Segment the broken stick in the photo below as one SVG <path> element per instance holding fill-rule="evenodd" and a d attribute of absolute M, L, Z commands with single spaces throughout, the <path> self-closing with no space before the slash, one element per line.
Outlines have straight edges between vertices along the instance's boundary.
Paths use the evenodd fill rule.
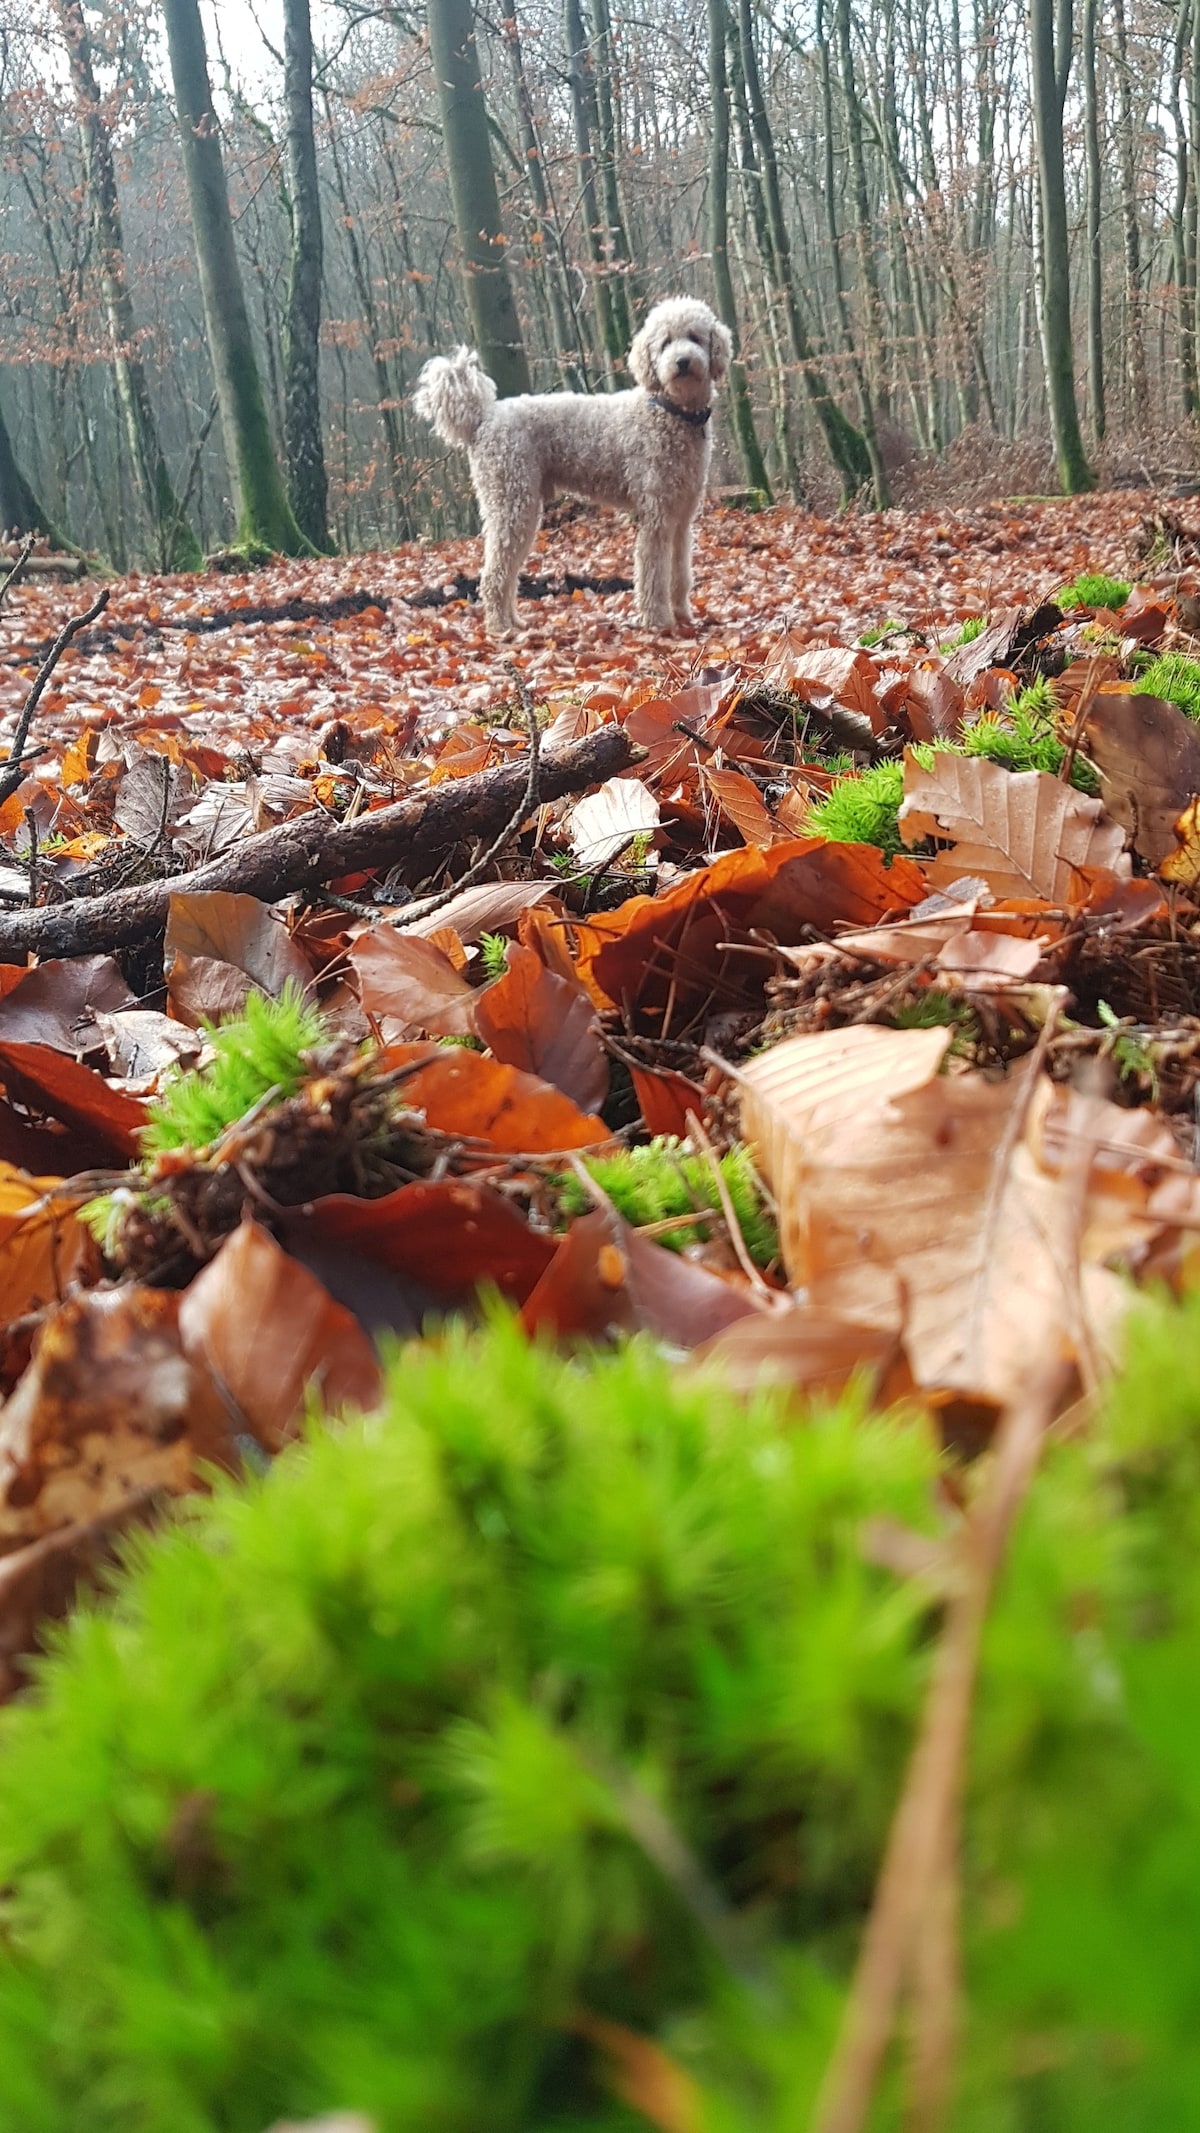
<path fill-rule="evenodd" d="M 387 869 L 406 862 L 423 871 L 431 859 L 463 839 L 494 836 L 510 818 L 527 787 L 528 763 L 523 760 L 441 786 L 341 824 L 316 811 L 250 838 L 196 869 L 158 881 L 49 907 L 0 916 L 0 961 L 18 962 L 31 952 L 46 960 L 109 952 L 147 939 L 165 925 L 171 896 L 216 891 L 250 894 L 267 903 L 359 870 Z M 609 725 L 540 759 L 537 795 L 543 803 L 599 784 L 642 759 L 645 753 L 619 726 Z"/>

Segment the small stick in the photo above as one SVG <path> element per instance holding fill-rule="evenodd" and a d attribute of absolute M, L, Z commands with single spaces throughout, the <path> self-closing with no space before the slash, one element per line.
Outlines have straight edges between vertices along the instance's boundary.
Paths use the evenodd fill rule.
<path fill-rule="evenodd" d="M 1093 700 L 1098 691 L 1101 671 L 1101 659 L 1097 656 L 1091 660 L 1082 685 L 1065 754 L 1058 773 L 1059 780 L 1065 784 L 1070 784 L 1075 759 L 1086 721 Z"/>
<path fill-rule="evenodd" d="M 97 618 L 108 604 L 110 593 L 107 588 L 101 591 L 90 608 L 67 621 L 52 645 L 31 688 L 19 717 L 11 748 L 9 765 L 0 776 L 0 806 L 17 790 L 23 773 L 20 762 L 37 706 L 55 668 L 72 638 L 81 630 Z"/>
<path fill-rule="evenodd" d="M 31 534 L 26 537 L 0 587 L 0 607 L 11 588 L 22 576 L 29 562 L 34 546 L 34 536 Z"/>
<path fill-rule="evenodd" d="M 24 817 L 30 837 L 28 864 L 29 879 L 27 900 L 30 907 L 36 906 L 38 898 L 38 886 L 39 834 L 35 812 L 32 806 L 24 808 Z"/>
<path fill-rule="evenodd" d="M 431 914 L 446 907 L 468 888 L 474 885 L 538 806 L 540 751 L 540 736 L 533 697 L 515 665 L 505 661 L 507 670 L 514 680 L 529 732 L 529 769 L 525 791 L 511 817 L 489 847 L 455 883 L 432 898 L 421 898 L 411 912 L 405 907 L 404 922 L 410 922 L 415 915 L 423 921 Z"/>

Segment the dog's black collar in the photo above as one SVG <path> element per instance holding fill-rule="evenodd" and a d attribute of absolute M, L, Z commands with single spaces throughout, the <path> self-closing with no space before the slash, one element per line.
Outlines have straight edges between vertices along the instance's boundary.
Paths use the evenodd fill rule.
<path fill-rule="evenodd" d="M 671 402 L 667 398 L 652 393 L 647 395 L 652 405 L 672 415 L 694 428 L 702 428 L 710 421 L 712 410 L 710 406 L 696 411 L 684 409 Z"/>

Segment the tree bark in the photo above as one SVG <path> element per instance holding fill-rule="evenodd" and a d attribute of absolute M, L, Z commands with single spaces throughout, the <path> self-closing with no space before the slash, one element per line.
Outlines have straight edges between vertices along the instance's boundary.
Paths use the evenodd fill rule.
<path fill-rule="evenodd" d="M 1171 79 L 1171 100 L 1176 132 L 1176 184 L 1172 215 L 1172 234 L 1175 274 L 1181 392 L 1185 416 L 1193 419 L 1200 409 L 1200 383 L 1197 376 L 1194 287 L 1196 272 L 1196 207 L 1182 97 L 1185 54 L 1189 43 L 1192 0 L 1179 0 L 1173 49 Z"/>
<path fill-rule="evenodd" d="M 870 378 L 861 361 L 854 335 L 843 271 L 834 182 L 833 105 L 829 44 L 824 32 L 823 0 L 817 0 L 815 40 L 820 58 L 825 154 L 824 185 L 826 216 L 837 305 L 844 350 L 850 362 L 858 390 L 861 429 L 870 463 L 876 508 L 888 509 L 891 501 L 876 428 L 875 405 Z M 861 277 L 864 251 L 860 243 L 858 250 Z M 847 12 L 846 58 L 849 62 L 849 37 Z M 861 161 L 861 116 L 859 112 L 859 141 Z M 861 174 L 865 193 L 865 168 Z"/>
<path fill-rule="evenodd" d="M 1063 113 L 1071 61 L 1073 0 L 1056 0 L 1047 0 L 1030 0 L 1030 25 L 1034 124 L 1041 209 L 1043 266 L 1041 290 L 1042 331 L 1048 399 L 1059 475 L 1064 494 L 1080 493 L 1095 487 L 1081 437 L 1076 400 L 1070 302 L 1070 261 L 1063 144 Z"/>
<path fill-rule="evenodd" d="M 55 532 L 49 517 L 18 466 L 6 422 L 0 409 L 0 531 L 7 535 L 45 535 L 55 547 L 65 545 Z"/>
<path fill-rule="evenodd" d="M 1119 161 L 1126 292 L 1125 350 L 1130 409 L 1136 423 L 1145 424 L 1149 410 L 1149 392 L 1145 348 L 1133 104 L 1124 0 L 1113 0 L 1117 55 Z"/>
<path fill-rule="evenodd" d="M 709 35 L 709 85 L 712 113 L 709 171 L 709 229 L 717 313 L 733 337 L 735 353 L 729 372 L 729 393 L 732 421 L 747 486 L 771 502 L 771 488 L 758 436 L 744 367 L 736 354 L 738 343 L 738 320 L 729 258 L 728 177 L 730 130 L 730 98 L 726 54 L 729 23 L 726 0 L 707 0 Z"/>
<path fill-rule="evenodd" d="M 319 359 L 323 254 L 323 231 L 314 129 L 312 84 L 313 50 L 309 0 L 284 0 L 284 80 L 286 111 L 285 142 L 291 224 L 291 242 L 284 325 L 284 432 L 290 502 L 299 528 L 316 549 L 329 550 L 328 489 L 322 430 Z"/>
<path fill-rule="evenodd" d="M 208 340 L 220 410 L 239 547 L 301 555 L 312 549 L 295 521 L 274 454 L 237 255 L 198 0 L 162 0 Z"/>
<path fill-rule="evenodd" d="M 591 283 L 598 338 L 610 388 L 627 353 L 629 340 L 624 331 L 602 236 L 602 218 L 596 184 L 596 168 L 593 142 L 599 127 L 593 63 L 584 27 L 581 0 L 565 0 L 565 34 L 579 192 L 591 270 Z"/>
<path fill-rule="evenodd" d="M 1096 28 L 1097 0 L 1084 0 L 1082 31 L 1082 60 L 1085 98 L 1084 127 L 1086 186 L 1088 360 L 1089 404 L 1092 430 L 1097 443 L 1104 439 L 1106 427 L 1102 302 L 1101 172 L 1096 64 Z"/>
<path fill-rule="evenodd" d="M 525 67 L 518 18 L 513 0 L 501 27 L 508 53 L 517 107 L 524 169 L 533 206 L 531 238 L 541 257 L 559 370 L 565 386 L 571 391 L 587 391 L 586 352 L 573 300 L 557 216 L 552 215 L 550 190 Z"/>
<path fill-rule="evenodd" d="M 824 376 L 815 361 L 802 320 L 792 265 L 790 239 L 784 212 L 773 133 L 768 116 L 754 42 L 751 0 L 739 0 L 738 17 L 741 61 L 752 130 L 759 155 L 771 251 L 766 263 L 786 318 L 794 359 L 800 368 L 813 412 L 820 423 L 829 455 L 841 478 L 843 504 L 850 501 L 873 479 L 870 458 L 863 437 L 835 403 Z"/>
<path fill-rule="evenodd" d="M 193 570 L 202 567 L 203 553 L 178 499 L 163 454 L 143 363 L 139 355 L 136 323 L 126 275 L 123 235 L 110 134 L 93 68 L 91 45 L 81 0 L 56 0 L 57 15 L 66 47 L 72 85 L 75 93 L 89 200 L 96 233 L 101 288 L 112 351 L 115 386 L 135 478 L 151 528 L 158 567 L 165 570 Z"/>
<path fill-rule="evenodd" d="M 502 398 L 531 391 L 530 376 L 507 265 L 471 0 L 428 0 L 428 28 L 442 119 L 447 165 L 468 308 L 477 349 Z"/>

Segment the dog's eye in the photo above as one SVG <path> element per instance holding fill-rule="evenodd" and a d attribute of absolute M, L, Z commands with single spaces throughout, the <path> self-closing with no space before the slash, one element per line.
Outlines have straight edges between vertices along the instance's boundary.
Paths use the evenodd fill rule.
<path fill-rule="evenodd" d="M 686 337 L 689 341 L 698 347 L 703 347 L 704 343 L 701 336 L 693 332 L 688 334 Z"/>

